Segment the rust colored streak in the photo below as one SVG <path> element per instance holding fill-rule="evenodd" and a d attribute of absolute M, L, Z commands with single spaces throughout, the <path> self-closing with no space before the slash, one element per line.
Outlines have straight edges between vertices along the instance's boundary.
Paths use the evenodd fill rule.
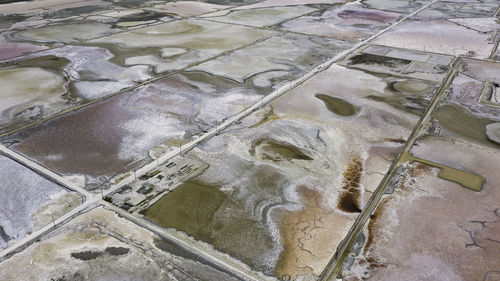
<path fill-rule="evenodd" d="M 347 212 L 361 212 L 360 204 L 359 200 L 361 193 L 360 188 L 360 184 L 361 176 L 363 169 L 363 163 L 359 157 L 355 156 L 352 160 L 343 174 L 343 184 L 342 188 L 343 190 L 340 195 L 337 207 L 341 210 Z"/>

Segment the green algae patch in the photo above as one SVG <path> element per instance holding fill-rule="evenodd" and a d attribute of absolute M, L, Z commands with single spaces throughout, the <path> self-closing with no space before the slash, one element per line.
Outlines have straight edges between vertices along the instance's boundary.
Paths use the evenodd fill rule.
<path fill-rule="evenodd" d="M 262 159 L 277 162 L 294 159 L 299 160 L 314 160 L 310 156 L 306 154 L 299 148 L 291 144 L 279 142 L 274 140 L 268 139 L 260 139 L 253 142 L 251 147 L 249 151 L 251 155 L 259 155 Z"/>
<path fill-rule="evenodd" d="M 416 161 L 432 167 L 440 168 L 438 175 L 439 178 L 453 182 L 458 184 L 468 189 L 478 192 L 482 190 L 483 185 L 487 180 L 482 176 L 461 170 L 441 164 L 426 160 L 418 158 L 408 155 L 408 158 L 411 162 Z"/>
<path fill-rule="evenodd" d="M 71 253 L 71 256 L 74 258 L 84 261 L 92 260 L 102 256 L 102 252 L 98 251 L 92 251 L 88 250 L 90 251 L 85 251 L 73 253 Z"/>
<path fill-rule="evenodd" d="M 344 116 L 352 116 L 356 114 L 359 110 L 357 107 L 346 101 L 340 98 L 338 98 L 323 94 L 316 94 L 315 97 L 321 100 L 325 105 L 329 111 L 337 115 Z"/>
<path fill-rule="evenodd" d="M 36 67 L 53 70 L 59 74 L 60 74 L 64 71 L 64 67 L 71 62 L 67 59 L 62 57 L 58 57 L 53 55 L 46 55 L 48 56 L 36 57 L 27 59 L 19 61 L 14 62 L 11 64 L 23 67 Z"/>
<path fill-rule="evenodd" d="M 417 96 L 412 96 L 404 94 L 398 93 L 397 92 L 390 96 L 385 96 L 369 95 L 364 97 L 370 100 L 378 102 L 385 103 L 396 109 L 412 114 L 420 116 L 425 110 L 429 106 L 429 101 L 425 98 Z"/>
<path fill-rule="evenodd" d="M 465 187 L 474 191 L 481 191 L 485 180 L 483 177 L 478 175 L 469 173 L 464 171 L 449 167 L 445 167 L 447 168 L 442 168 L 438 174 L 438 177 L 443 179 L 457 183 L 464 187 Z"/>
<path fill-rule="evenodd" d="M 266 220 L 253 210 L 249 203 L 255 195 L 260 196 L 281 192 L 276 187 L 282 179 L 279 174 L 263 167 L 256 171 L 251 183 L 245 184 L 228 194 L 220 190 L 218 185 L 207 183 L 197 179 L 188 181 L 163 197 L 144 213 L 145 218 L 165 228 L 173 228 L 184 232 L 198 240 L 211 244 L 217 250 L 228 254 L 242 261 L 255 270 L 261 271 L 269 275 L 274 273 L 274 268 L 262 257 L 270 254 L 275 247 L 275 243 L 271 235 L 266 229 Z M 270 206 L 265 208 L 264 217 L 269 210 Z M 267 202 L 264 197 L 260 203 Z M 252 188 L 250 195 L 247 188 Z"/>
<path fill-rule="evenodd" d="M 207 230 L 212 221 L 215 214 L 226 198 L 228 196 L 223 192 L 218 190 L 217 187 L 200 182 L 194 181 L 188 181 L 177 188 L 171 193 L 163 197 L 145 212 L 145 217 L 150 220 L 166 228 L 174 228 L 187 233 L 198 239 L 209 242 L 212 240 Z"/>
<path fill-rule="evenodd" d="M 128 254 L 130 251 L 130 249 L 129 248 L 121 247 L 107 247 L 104 252 L 112 256 L 119 256 Z"/>
<path fill-rule="evenodd" d="M 381 67 L 385 67 L 397 72 L 404 70 L 412 61 L 404 59 L 393 58 L 382 56 L 367 54 L 357 54 L 349 59 L 348 65 L 377 65 Z"/>
<path fill-rule="evenodd" d="M 486 118 L 477 117 L 473 115 L 465 109 L 459 106 L 452 104 L 445 104 L 440 107 L 437 110 L 432 116 L 439 121 L 439 125 L 454 133 L 467 138 L 489 146 L 494 145 L 494 143 L 489 140 L 486 134 L 486 126 L 493 122 Z"/>

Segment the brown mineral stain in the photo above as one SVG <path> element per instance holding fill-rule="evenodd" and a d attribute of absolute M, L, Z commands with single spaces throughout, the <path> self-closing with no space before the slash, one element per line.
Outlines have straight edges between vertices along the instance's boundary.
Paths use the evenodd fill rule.
<path fill-rule="evenodd" d="M 359 198 L 361 194 L 360 189 L 359 190 L 360 184 L 361 174 L 363 170 L 363 164 L 361 160 L 358 156 L 354 156 L 352 160 L 343 174 L 344 177 L 342 186 L 343 190 L 340 195 L 337 207 L 341 210 L 347 212 L 361 212 Z"/>
<path fill-rule="evenodd" d="M 361 260 L 358 262 L 361 264 L 368 264 L 367 268 L 371 270 L 378 268 L 382 268 L 386 267 L 386 264 L 379 262 L 375 256 L 371 255 L 371 248 L 373 247 L 377 237 L 379 237 L 378 229 L 384 226 L 379 223 L 380 218 L 385 211 L 387 207 L 386 207 L 389 202 L 390 198 L 384 198 L 379 204 L 376 209 L 374 213 L 370 216 L 370 220 L 368 226 L 368 236 L 365 245 L 363 249 L 363 254 Z"/>
<path fill-rule="evenodd" d="M 406 140 L 401 138 L 397 139 L 393 138 L 384 138 L 384 141 L 391 142 L 399 143 L 404 144 L 406 143 Z"/>
<path fill-rule="evenodd" d="M 361 212 L 361 210 L 359 207 L 359 191 L 356 191 L 352 192 L 345 192 L 340 195 L 340 199 L 338 205 L 339 209 L 340 209 L 346 212 Z"/>
<path fill-rule="evenodd" d="M 388 203 L 388 198 L 384 198 L 379 204 L 372 215 L 371 214 L 370 219 L 368 225 L 368 236 L 363 250 L 365 255 L 367 254 L 375 240 L 375 233 L 377 229 L 378 224 L 378 220 L 379 220 L 386 207 L 387 201 Z"/>

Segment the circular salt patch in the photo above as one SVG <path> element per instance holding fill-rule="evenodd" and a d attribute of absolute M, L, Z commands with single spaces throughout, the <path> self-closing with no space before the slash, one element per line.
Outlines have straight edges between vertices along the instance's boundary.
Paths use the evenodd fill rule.
<path fill-rule="evenodd" d="M 500 122 L 496 122 L 494 123 L 488 124 L 486 127 L 486 132 L 488 139 L 490 139 L 492 141 L 500 144 Z"/>

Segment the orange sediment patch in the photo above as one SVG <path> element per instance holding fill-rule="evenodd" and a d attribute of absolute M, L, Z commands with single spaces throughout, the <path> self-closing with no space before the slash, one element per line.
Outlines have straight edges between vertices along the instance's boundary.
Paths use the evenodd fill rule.
<path fill-rule="evenodd" d="M 334 253 L 337 246 L 350 225 L 351 221 L 348 217 L 336 213 L 324 204 L 322 193 L 301 185 L 297 190 L 305 207 L 297 211 L 281 211 L 278 215 L 281 221 L 280 230 L 284 250 L 280 255 L 276 269 L 278 276 L 289 275 L 293 281 L 298 275 L 311 273 L 318 276 L 326 265 Z"/>
<path fill-rule="evenodd" d="M 360 265 L 367 263 L 368 265 L 368 269 L 373 270 L 377 268 L 384 268 L 388 266 L 379 260 L 379 257 L 372 254 L 374 247 L 376 247 L 377 238 L 384 237 L 384 235 L 381 230 L 385 227 L 384 220 L 388 219 L 383 215 L 388 213 L 392 207 L 391 204 L 395 197 L 386 197 L 380 202 L 372 215 L 370 216 L 370 220 L 368 224 L 368 233 L 366 242 L 363 249 L 363 257 L 358 261 Z M 408 170 L 408 175 L 404 175 L 405 179 L 406 177 L 415 178 L 432 174 L 432 168 L 426 165 L 417 162 L 412 169 Z M 397 185 L 397 192 L 408 192 L 408 187 L 405 186 L 405 180 L 401 180 Z"/>
<path fill-rule="evenodd" d="M 387 211 L 388 206 L 395 197 L 386 197 L 380 202 L 374 212 L 370 217 L 370 220 L 368 224 L 368 235 L 367 240 L 364 247 L 364 254 L 366 255 L 370 249 L 375 239 L 375 236 L 383 236 L 378 234 L 378 228 L 384 227 L 382 215 Z M 432 174 L 432 169 L 428 166 L 421 163 L 416 163 L 413 168 L 408 170 L 408 174 L 404 174 L 402 179 L 397 184 L 397 188 L 398 192 L 406 191 L 409 189 L 405 185 L 405 179 L 410 178 L 415 178 L 424 176 Z M 379 222 L 380 219 L 383 222 Z"/>
<path fill-rule="evenodd" d="M 432 172 L 432 168 L 426 165 L 417 162 L 414 167 L 411 171 L 413 177 L 417 177 L 419 176 L 428 174 Z"/>

